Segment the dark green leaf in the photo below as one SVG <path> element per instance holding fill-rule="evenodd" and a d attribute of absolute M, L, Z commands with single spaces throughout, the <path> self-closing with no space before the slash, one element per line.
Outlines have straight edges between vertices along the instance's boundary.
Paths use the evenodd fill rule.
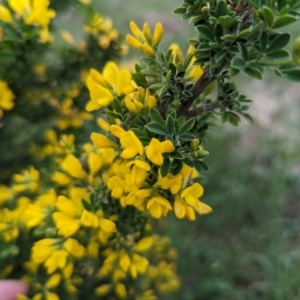
<path fill-rule="evenodd" d="M 261 80 L 262 78 L 262 73 L 258 70 L 257 69 L 250 66 L 248 66 L 244 71 L 245 73 L 254 78 L 257 79 Z"/>
<path fill-rule="evenodd" d="M 205 39 L 206 40 L 213 42 L 214 42 L 214 34 L 208 27 L 203 25 L 200 25 L 196 27 L 196 29 L 201 37 Z"/>
<path fill-rule="evenodd" d="M 269 36 L 267 32 L 263 31 L 260 35 L 259 44 L 260 42 L 260 48 L 262 52 L 265 52 L 266 49 L 268 44 L 269 38 Z"/>
<path fill-rule="evenodd" d="M 289 57 L 290 57 L 290 53 L 286 50 L 282 49 L 278 50 L 273 52 L 267 53 L 267 57 L 269 58 L 276 59 L 283 59 Z"/>
<path fill-rule="evenodd" d="M 247 48 L 244 43 L 239 42 L 238 45 L 239 50 L 244 60 L 247 61 L 248 59 L 248 52 Z"/>
<path fill-rule="evenodd" d="M 254 124 L 254 120 L 253 119 L 249 114 L 245 113 L 241 115 L 249 122 L 249 123 L 253 125 Z"/>
<path fill-rule="evenodd" d="M 167 135 L 168 133 L 166 129 L 166 127 L 159 123 L 155 122 L 152 122 L 150 123 L 146 126 L 145 127 L 150 131 L 157 134 L 163 135 Z"/>
<path fill-rule="evenodd" d="M 180 140 L 185 141 L 192 141 L 195 137 L 194 135 L 187 133 L 183 134 L 182 134 L 179 136 Z"/>
<path fill-rule="evenodd" d="M 208 169 L 208 168 L 207 164 L 200 160 L 195 160 L 193 161 L 194 167 L 198 172 L 201 172 L 203 169 L 203 171 L 207 171 Z"/>
<path fill-rule="evenodd" d="M 169 155 L 173 158 L 178 159 L 182 160 L 180 159 L 184 159 L 184 157 L 180 152 L 176 151 L 173 152 Z"/>
<path fill-rule="evenodd" d="M 229 120 L 229 116 L 227 112 L 222 112 L 221 116 L 221 120 L 223 124 L 225 123 Z"/>
<path fill-rule="evenodd" d="M 133 128 L 131 129 L 139 139 L 141 138 L 145 138 L 145 134 L 144 131 L 138 128 Z"/>
<path fill-rule="evenodd" d="M 195 123 L 195 119 L 193 118 L 189 120 L 180 128 L 180 130 L 179 134 L 181 135 L 188 132 L 193 128 Z"/>
<path fill-rule="evenodd" d="M 192 168 L 194 167 L 193 161 L 189 158 L 188 159 L 187 157 L 183 159 L 183 163 Z"/>
<path fill-rule="evenodd" d="M 299 82 L 300 80 L 300 69 L 294 69 L 292 70 L 282 71 L 283 76 L 288 79 Z"/>
<path fill-rule="evenodd" d="M 166 124 L 168 133 L 170 134 L 174 133 L 175 129 L 175 123 L 174 119 L 170 116 L 168 116 L 167 119 Z"/>
<path fill-rule="evenodd" d="M 162 178 L 163 177 L 164 177 L 168 175 L 170 171 L 171 167 L 171 162 L 169 158 L 167 157 L 165 157 L 162 165 L 161 166 L 160 170 Z"/>
<path fill-rule="evenodd" d="M 244 60 L 238 57 L 234 57 L 231 62 L 231 67 L 235 69 L 241 70 L 245 70 L 246 66 L 246 64 Z"/>
<path fill-rule="evenodd" d="M 227 3 L 226 5 L 225 1 L 221 0 L 218 4 L 215 11 L 216 12 L 218 16 L 226 16 L 227 14 Z"/>
<path fill-rule="evenodd" d="M 290 34 L 288 33 L 281 33 L 283 34 L 278 34 L 276 38 L 272 40 L 272 41 L 269 46 L 267 50 L 268 53 L 270 53 L 283 48 L 284 47 L 289 43 L 290 39 Z"/>
<path fill-rule="evenodd" d="M 153 109 L 154 110 L 150 110 L 150 112 L 149 112 L 151 120 L 154 122 L 160 123 L 161 125 L 165 126 L 165 122 L 160 114 L 157 110 Z"/>

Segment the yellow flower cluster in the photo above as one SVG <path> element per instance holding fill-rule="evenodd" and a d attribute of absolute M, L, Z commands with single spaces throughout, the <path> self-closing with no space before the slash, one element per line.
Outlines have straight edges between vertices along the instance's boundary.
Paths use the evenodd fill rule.
<path fill-rule="evenodd" d="M 177 175 L 170 174 L 163 178 L 160 175 L 160 168 L 163 163 L 164 154 L 172 153 L 175 149 L 175 145 L 171 140 L 165 139 L 161 141 L 154 137 L 146 144 L 141 142 L 133 130 L 127 130 L 123 129 L 119 120 L 113 119 L 112 124 L 106 123 L 106 135 L 100 133 L 92 132 L 91 138 L 95 146 L 101 151 L 110 149 L 113 163 L 109 171 L 104 174 L 107 179 L 107 186 L 111 192 L 111 196 L 119 200 L 122 206 L 132 205 L 141 210 L 148 210 L 153 217 L 158 218 L 167 215 L 169 211 L 174 209 L 174 212 L 179 219 L 185 217 L 195 220 L 195 213 L 204 214 L 211 212 L 211 208 L 199 200 L 203 193 L 203 187 L 198 183 L 193 183 L 192 168 L 184 164 L 181 172 Z M 109 62 L 104 68 L 102 74 L 95 70 L 91 70 L 88 83 L 91 99 L 87 106 L 87 110 L 98 110 L 104 108 L 108 110 L 113 110 L 113 103 L 121 107 L 120 115 L 126 114 L 126 109 L 133 117 L 137 113 L 148 113 L 156 104 L 156 99 L 148 90 L 141 87 L 137 87 L 132 83 L 130 73 L 126 71 L 119 71 L 115 63 Z M 156 179 L 152 177 L 156 172 Z"/>
<path fill-rule="evenodd" d="M 17 21 L 17 19 L 23 19 L 26 25 L 31 25 L 36 26 L 40 28 L 40 34 L 41 42 L 45 43 L 51 41 L 52 37 L 49 32 L 48 27 L 50 20 L 54 18 L 55 14 L 54 10 L 48 8 L 51 1 L 47 0 L 6 0 L 7 4 L 14 14 L 13 16 L 8 8 L 4 5 L 0 5 L 0 20 L 10 24 L 14 22 L 14 17 Z"/>
<path fill-rule="evenodd" d="M 177 252 L 170 247 L 169 241 L 153 234 L 151 221 L 167 216 L 172 210 L 177 218 L 195 220 L 197 214 L 203 215 L 211 212 L 211 208 L 200 200 L 203 194 L 203 188 L 197 180 L 199 173 L 194 166 L 191 151 L 199 153 L 199 141 L 193 147 L 189 132 L 190 123 L 182 118 L 179 129 L 175 115 L 166 117 L 171 122 L 168 126 L 160 113 L 162 101 L 146 75 L 138 79 L 127 70 L 119 69 L 115 62 L 108 61 L 101 72 L 91 68 L 85 82 L 91 99 L 86 104 L 87 113 L 78 111 L 73 105 L 79 93 L 79 88 L 69 85 L 61 92 L 58 88 L 50 92 L 47 88 L 40 96 L 48 98 L 51 106 L 61 112 L 55 120 L 58 128 L 63 131 L 71 127 L 80 128 L 86 119 L 90 119 L 92 114 L 96 115 L 99 128 L 91 133 L 89 141 L 77 148 L 73 134 L 58 135 L 52 128 L 45 132 L 46 145 L 33 147 L 32 151 L 42 160 L 46 158 L 52 161 L 51 168 L 39 169 L 32 166 L 12 176 L 11 186 L 0 185 L 0 245 L 4 242 L 8 250 L 1 253 L 0 258 L 8 258 L 4 273 L 6 277 L 20 267 L 26 275 L 23 279 L 32 282 L 34 277 L 37 282 L 32 284 L 29 298 L 20 295 L 18 300 L 61 300 L 63 295 L 74 300 L 88 288 L 91 297 L 106 297 L 110 299 L 161 299 L 166 294 L 177 290 L 180 284 L 174 262 L 177 258 Z M 0 6 L 0 18 L 6 22 L 12 22 L 14 18 L 22 18 L 26 24 L 45 28 L 55 13 L 48 9 L 49 1 L 23 1 L 8 0 L 9 8 L 15 13 L 14 17 L 4 6 Z M 152 33 L 147 22 L 141 31 L 132 21 L 130 26 L 134 36 L 127 36 L 127 43 L 154 59 L 163 35 L 163 27 L 159 22 Z M 85 28 L 88 33 L 98 38 L 99 45 L 104 49 L 112 44 L 118 36 L 109 22 L 96 14 Z M 11 110 L 13 97 L 5 82 L 0 82 L 4 97 L 0 99 L 0 108 Z M 37 65 L 33 70 L 47 82 L 47 69 L 42 65 Z M 182 60 L 179 50 L 173 46 L 174 65 Z M 12 260 L 20 252 L 23 256 L 22 266 L 16 265 Z M 27 247 L 18 247 L 20 240 L 26 236 Z M 194 78 L 201 75 L 199 71 L 189 74 Z M 27 95 L 32 96 L 35 91 L 30 91 Z M 72 41 L 65 33 L 65 39 Z M 157 122 L 153 121 L 155 114 Z"/>
<path fill-rule="evenodd" d="M 163 27 L 161 23 L 157 23 L 154 30 L 153 35 L 152 34 L 148 23 L 144 23 L 143 30 L 141 31 L 136 24 L 132 21 L 131 23 L 130 21 L 130 28 L 134 36 L 130 35 L 126 35 L 126 40 L 129 45 L 135 49 L 141 51 L 146 55 L 149 57 L 154 57 L 157 47 L 161 41 L 163 37 Z"/>
<path fill-rule="evenodd" d="M 104 18 L 100 15 L 96 13 L 95 13 L 91 19 L 86 23 L 84 27 L 86 32 L 90 34 L 96 38 L 98 42 L 98 45 L 103 49 L 108 49 L 111 45 L 111 44 L 117 40 L 119 36 L 118 32 L 113 26 L 112 20 L 108 18 Z"/>

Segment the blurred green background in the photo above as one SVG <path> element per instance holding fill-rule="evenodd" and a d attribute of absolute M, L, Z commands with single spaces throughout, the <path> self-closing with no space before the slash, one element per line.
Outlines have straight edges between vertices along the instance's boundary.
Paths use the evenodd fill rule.
<path fill-rule="evenodd" d="M 179 251 L 178 272 L 182 279 L 182 287 L 179 294 L 167 299 L 236 300 L 244 299 L 259 300 L 300 300 L 300 137 L 299 133 L 300 117 L 299 85 L 282 79 L 278 80 L 272 74 L 266 74 L 264 82 L 255 81 L 249 77 L 244 77 L 238 80 L 239 89 L 255 101 L 250 109 L 256 123 L 252 126 L 245 122 L 237 128 L 227 125 L 214 127 L 210 132 L 210 136 L 204 147 L 211 153 L 207 159 L 210 169 L 206 174 L 204 201 L 213 207 L 214 211 L 210 216 L 198 217 L 196 222 L 183 221 L 170 218 L 161 222 L 160 232 L 171 236 L 173 244 Z M 172 10 L 181 4 L 181 0 L 150 0 L 112 0 L 108 1 L 94 0 L 94 4 L 102 14 L 111 17 L 115 25 L 123 35 L 129 32 L 129 21 L 133 20 L 140 26 L 146 21 L 153 25 L 159 21 L 165 26 L 165 39 L 163 45 L 166 49 L 171 42 L 176 42 L 187 50 L 187 39 L 193 36 L 194 30 L 187 22 L 172 14 Z M 70 15 L 65 15 L 62 22 L 76 35 Z M 298 24 L 285 29 L 295 37 L 299 32 L 297 28 Z M 130 57 L 139 56 L 138 52 L 132 51 Z"/>

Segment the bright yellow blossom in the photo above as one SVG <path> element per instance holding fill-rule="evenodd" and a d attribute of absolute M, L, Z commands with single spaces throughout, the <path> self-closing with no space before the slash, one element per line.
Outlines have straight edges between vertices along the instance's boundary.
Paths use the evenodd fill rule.
<path fill-rule="evenodd" d="M 156 138 L 152 138 L 150 142 L 150 143 L 146 149 L 146 154 L 148 159 L 155 164 L 159 166 L 161 166 L 163 163 L 163 158 L 162 154 L 165 153 L 170 153 L 174 151 L 174 146 L 172 142 L 168 140 L 161 142 L 157 139 Z"/>
<path fill-rule="evenodd" d="M 1 5 L 0 6 L 0 21 L 2 21 L 6 23 L 12 23 L 13 21 L 13 19 L 10 12 L 5 6 Z"/>
<path fill-rule="evenodd" d="M 190 186 L 184 189 L 181 193 L 181 197 L 185 199 L 186 203 L 191 206 L 195 206 L 197 203 L 198 198 L 202 196 L 204 191 L 202 186 L 198 183 L 195 183 Z"/>
<path fill-rule="evenodd" d="M 64 159 L 64 160 L 61 164 L 62 169 L 68 173 L 73 177 L 75 178 L 82 179 L 86 176 L 86 172 L 84 171 L 80 162 L 74 155 L 70 154 Z"/>
<path fill-rule="evenodd" d="M 169 210 L 172 210 L 172 207 L 169 201 L 162 197 L 152 197 L 147 203 L 147 208 L 152 216 L 155 218 L 159 218 L 162 216 L 166 216 Z"/>
<path fill-rule="evenodd" d="M 125 159 L 129 159 L 134 157 L 139 154 L 142 155 L 144 151 L 143 146 L 139 139 L 136 136 L 133 131 L 129 130 L 123 135 L 122 136 L 120 139 L 121 146 L 123 150 L 121 153 L 121 157 Z"/>
<path fill-rule="evenodd" d="M 91 99 L 88 103 L 86 107 L 87 111 L 97 110 L 103 107 L 107 106 L 112 102 L 115 97 L 128 94 L 132 92 L 134 88 L 131 82 L 131 74 L 126 70 L 119 70 L 117 66 L 114 62 L 109 62 L 104 66 L 102 74 L 93 69 L 90 72 L 90 74 L 87 80 L 87 86 L 90 92 Z"/>

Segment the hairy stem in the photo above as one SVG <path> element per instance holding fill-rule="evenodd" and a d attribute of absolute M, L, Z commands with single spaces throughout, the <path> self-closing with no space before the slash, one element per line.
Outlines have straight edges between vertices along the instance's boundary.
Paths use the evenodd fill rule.
<path fill-rule="evenodd" d="M 200 115 L 204 113 L 205 112 L 211 111 L 215 109 L 220 107 L 219 102 L 214 102 L 209 104 L 203 105 L 192 110 L 187 112 L 185 115 L 188 118 L 192 118 L 198 115 Z"/>

